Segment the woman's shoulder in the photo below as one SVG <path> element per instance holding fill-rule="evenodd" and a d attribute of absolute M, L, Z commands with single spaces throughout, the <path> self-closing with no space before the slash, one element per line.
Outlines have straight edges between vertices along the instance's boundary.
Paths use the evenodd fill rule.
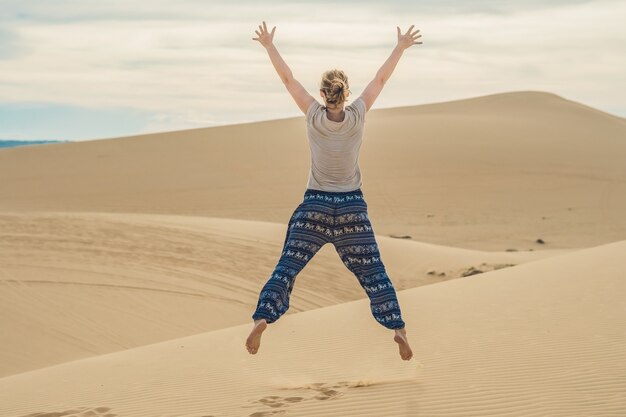
<path fill-rule="evenodd" d="M 360 109 L 365 107 L 365 103 L 363 98 L 361 97 L 363 96 L 360 96 L 353 101 L 348 106 L 356 110 L 360 110 Z"/>
<path fill-rule="evenodd" d="M 347 106 L 345 107 L 350 107 L 351 110 L 356 114 L 357 120 L 357 121 L 362 122 L 364 122 L 365 118 L 366 111 L 366 107 L 364 99 L 360 96 Z"/>
<path fill-rule="evenodd" d="M 313 114 L 315 114 L 319 109 L 324 107 L 318 102 L 318 101 L 314 99 L 309 106 L 306 112 L 305 116 L 308 122 L 312 119 Z"/>

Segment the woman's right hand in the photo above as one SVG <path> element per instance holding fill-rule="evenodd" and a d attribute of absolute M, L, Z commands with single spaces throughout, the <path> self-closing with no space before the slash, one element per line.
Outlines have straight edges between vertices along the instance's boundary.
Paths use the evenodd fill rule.
<path fill-rule="evenodd" d="M 397 46 L 401 48 L 402 50 L 406 49 L 415 44 L 422 44 L 422 42 L 416 40 L 421 38 L 421 34 L 417 34 L 421 31 L 417 30 L 413 33 L 411 33 L 411 29 L 416 25 L 412 25 L 405 34 L 401 34 L 401 29 L 397 25 L 397 31 L 398 41 Z"/>

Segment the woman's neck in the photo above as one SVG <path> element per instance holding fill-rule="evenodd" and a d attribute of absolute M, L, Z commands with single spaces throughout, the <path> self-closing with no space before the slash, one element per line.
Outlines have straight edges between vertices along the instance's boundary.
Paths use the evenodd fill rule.
<path fill-rule="evenodd" d="M 335 109 L 330 108 L 326 106 L 327 116 L 328 118 L 333 121 L 339 122 L 343 121 L 345 117 L 345 113 L 343 107 Z"/>

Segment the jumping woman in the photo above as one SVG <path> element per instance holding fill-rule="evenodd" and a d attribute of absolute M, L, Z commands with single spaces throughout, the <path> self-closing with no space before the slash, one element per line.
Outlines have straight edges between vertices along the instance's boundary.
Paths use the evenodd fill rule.
<path fill-rule="evenodd" d="M 272 42 L 276 27 L 269 33 L 264 20 L 255 32 L 258 37 L 252 39 L 258 41 L 267 51 L 273 65 L 285 86 L 305 116 L 311 155 L 311 167 L 303 200 L 294 211 L 289 221 L 281 256 L 276 267 L 261 290 L 255 312 L 252 316 L 254 326 L 246 341 L 246 347 L 250 354 L 257 353 L 263 331 L 287 311 L 296 276 L 326 243 L 332 243 L 345 266 L 354 273 L 370 300 L 371 312 L 378 323 L 395 332 L 394 340 L 399 346 L 399 353 L 403 360 L 410 360 L 412 355 L 394 286 L 386 272 L 368 215 L 367 204 L 361 189 L 362 183 L 358 159 L 364 128 L 365 114 L 372 106 L 405 50 L 415 44 L 421 44 L 419 30 L 412 32 L 413 24 L 404 35 L 397 26 L 397 44 L 391 54 L 359 97 L 350 104 L 343 107 L 350 93 L 347 75 L 342 70 L 332 69 L 323 73 L 319 92 L 326 105 L 319 104 L 295 78 Z"/>

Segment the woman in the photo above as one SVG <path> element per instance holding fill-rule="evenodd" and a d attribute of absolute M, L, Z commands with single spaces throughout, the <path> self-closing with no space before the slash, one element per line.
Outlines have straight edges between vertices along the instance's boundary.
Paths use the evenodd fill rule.
<path fill-rule="evenodd" d="M 362 183 L 358 159 L 366 113 L 371 107 L 392 73 L 404 50 L 415 44 L 421 44 L 419 30 L 412 32 L 413 24 L 404 35 L 397 26 L 397 44 L 392 53 L 360 96 L 351 105 L 343 106 L 350 93 L 347 76 L 340 70 L 335 69 L 324 72 L 320 87 L 320 95 L 324 100 L 325 106 L 320 105 L 295 78 L 273 44 L 275 26 L 269 34 L 265 21 L 259 28 L 256 39 L 265 48 L 279 76 L 305 116 L 312 160 L 307 187 L 303 199 L 290 218 L 281 256 L 275 269 L 261 291 L 253 318 L 254 326 L 245 344 L 250 354 L 254 354 L 259 350 L 261 334 L 269 324 L 275 321 L 289 309 L 289 298 L 297 275 L 324 244 L 332 243 L 346 267 L 355 274 L 370 299 L 371 312 L 378 323 L 395 331 L 394 340 L 399 346 L 400 357 L 408 361 L 412 356 L 394 287 L 386 273 L 369 218 L 361 187 Z"/>

